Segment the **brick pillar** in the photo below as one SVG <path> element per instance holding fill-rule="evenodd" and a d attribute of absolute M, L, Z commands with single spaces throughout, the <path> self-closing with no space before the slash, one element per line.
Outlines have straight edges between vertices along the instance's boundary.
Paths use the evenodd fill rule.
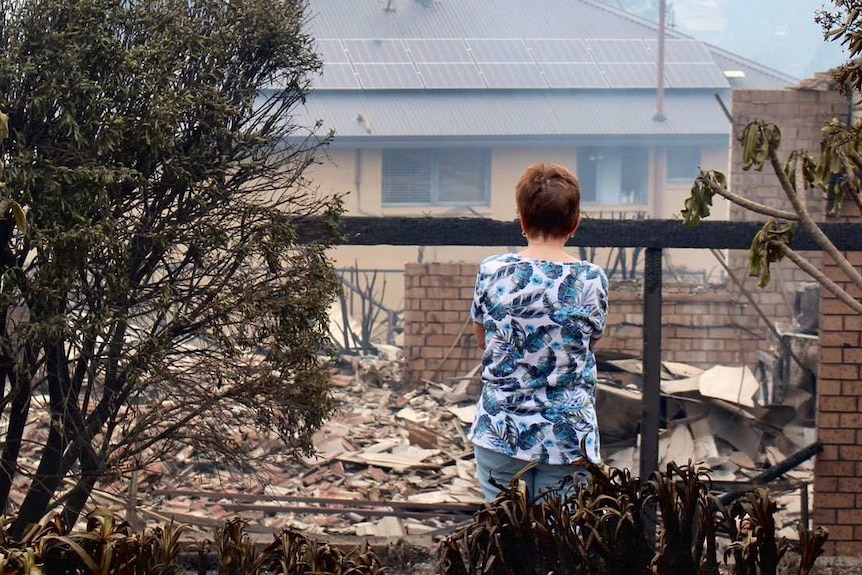
<path fill-rule="evenodd" d="M 818 438 L 824 445 L 824 451 L 816 458 L 813 524 L 828 528 L 830 532 L 827 553 L 832 555 L 862 557 L 862 383 L 859 378 L 862 374 L 862 316 L 852 310 L 825 289 L 821 287 L 821 325 L 820 329 L 821 359 L 818 382 L 818 398 L 817 422 Z M 862 292 L 850 283 L 832 258 L 823 254 L 822 269 L 829 277 L 859 300 Z M 856 269 L 862 269 L 862 252 L 844 254 Z"/>
<path fill-rule="evenodd" d="M 461 377 L 478 364 L 481 360 L 469 314 L 478 266 L 478 262 L 473 264 L 447 263 L 407 264 L 405 268 L 404 367 L 403 381 L 409 385 L 418 383 L 424 379 L 448 384 L 453 378 Z"/>

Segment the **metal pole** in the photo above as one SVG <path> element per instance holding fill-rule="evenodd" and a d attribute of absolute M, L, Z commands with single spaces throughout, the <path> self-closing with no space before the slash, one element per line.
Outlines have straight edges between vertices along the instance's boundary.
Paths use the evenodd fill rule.
<path fill-rule="evenodd" d="M 666 0 L 660 0 L 659 5 L 658 55 L 657 90 L 657 95 L 656 110 L 653 119 L 656 121 L 662 122 L 666 120 L 664 112 L 664 79 L 665 57 Z"/>
<path fill-rule="evenodd" d="M 643 356 L 643 371 L 644 375 L 642 401 L 640 471 L 641 478 L 646 481 L 657 468 L 659 459 L 658 440 L 661 409 L 660 381 L 661 367 L 661 334 L 662 284 L 662 249 L 647 247 L 645 256 L 644 287 Z"/>

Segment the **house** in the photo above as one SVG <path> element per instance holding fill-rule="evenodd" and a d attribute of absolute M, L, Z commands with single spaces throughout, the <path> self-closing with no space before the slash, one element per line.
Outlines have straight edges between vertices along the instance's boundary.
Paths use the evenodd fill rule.
<path fill-rule="evenodd" d="M 319 119 L 336 133 L 324 162 L 309 173 L 322 192 L 345 193 L 349 215 L 458 215 L 509 220 L 515 219 L 513 187 L 526 164 L 549 160 L 572 168 L 580 177 L 585 212 L 598 215 L 637 214 L 658 219 L 677 215 L 700 168 L 727 171 L 731 126 L 728 113 L 733 88 L 782 88 L 798 80 L 669 29 L 661 43 L 657 24 L 591 0 L 310 0 L 307 26 L 325 66 L 297 120 L 309 126 Z M 478 261 L 489 250 L 457 248 L 344 248 L 336 250 L 337 264 L 399 271 L 407 261 Z"/>

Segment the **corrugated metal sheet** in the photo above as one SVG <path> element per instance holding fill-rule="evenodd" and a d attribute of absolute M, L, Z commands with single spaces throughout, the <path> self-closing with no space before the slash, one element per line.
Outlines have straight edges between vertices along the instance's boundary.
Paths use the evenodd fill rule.
<path fill-rule="evenodd" d="M 728 121 L 714 96 L 717 91 L 729 100 L 728 88 L 782 88 L 798 80 L 668 29 L 665 122 L 654 122 L 655 86 L 656 24 L 590 0 L 435 0 L 427 6 L 417 0 L 310 0 L 307 30 L 325 43 L 321 51 L 325 60 L 347 63 L 315 86 L 346 90 L 318 89 L 309 96 L 306 110 L 296 118 L 301 125 L 313 125 L 317 118 L 343 138 L 483 138 L 629 136 L 726 136 L 729 131 Z M 502 63 L 526 60 L 522 48 L 527 46 L 541 76 L 505 67 Z M 494 63 L 486 78 L 469 68 L 477 58 Z M 723 80 L 723 70 L 742 70 L 746 77 Z M 613 61 L 605 71 L 595 60 Z M 462 54 L 471 41 L 477 53 Z M 540 77 L 550 88 L 541 87 Z"/>
<path fill-rule="evenodd" d="M 565 91 L 468 91 L 445 92 L 414 91 L 406 95 L 398 92 L 352 93 L 321 91 L 310 94 L 304 110 L 297 109 L 297 120 L 300 125 L 313 125 L 316 120 L 322 120 L 324 129 L 335 129 L 336 137 L 384 138 L 477 138 L 600 136 L 727 135 L 729 131 L 728 121 L 711 91 L 675 91 L 665 97 L 665 122 L 654 122 L 655 94 L 651 91 L 635 91 L 619 92 L 603 90 L 589 92 Z"/>

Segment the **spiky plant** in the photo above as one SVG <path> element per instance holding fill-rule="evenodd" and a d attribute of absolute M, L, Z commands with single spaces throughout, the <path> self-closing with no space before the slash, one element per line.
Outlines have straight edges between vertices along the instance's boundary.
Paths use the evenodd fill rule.
<path fill-rule="evenodd" d="M 136 534 L 129 524 L 110 511 L 97 510 L 87 516 L 87 529 L 69 532 L 59 515 L 46 517 L 27 531 L 23 539 L 16 540 L 9 537 L 10 519 L 4 520 L 0 534 L 0 573 L 14 573 L 18 575 L 168 575 L 185 572 L 179 561 L 181 546 L 180 538 L 185 526 L 172 523 Z M 296 531 L 285 530 L 275 535 L 272 543 L 260 548 L 247 532 L 248 522 L 235 517 L 216 529 L 214 541 L 204 540 L 197 544 L 199 574 L 213 573 L 209 567 L 214 566 L 220 575 L 257 575 L 261 574 L 306 575 L 381 575 L 385 570 L 379 558 L 367 545 L 346 552 L 326 542 L 318 542 Z M 217 553 L 214 561 L 208 561 L 213 550 Z"/>
<path fill-rule="evenodd" d="M 775 575 L 780 558 L 789 551 L 801 554 L 799 575 L 808 575 L 815 560 L 821 553 L 827 534 L 819 529 L 812 533 L 800 525 L 800 542 L 775 541 L 775 504 L 767 490 L 753 490 L 726 509 L 711 492 L 707 470 L 691 463 L 684 465 L 671 464 L 645 482 L 625 470 L 601 468 L 585 462 L 591 478 L 587 484 L 573 488 L 567 483 L 534 497 L 518 485 L 517 477 L 475 515 L 471 523 L 441 542 L 438 572 L 444 575 L 528 575 L 537 574 L 616 575 L 633 574 L 682 575 L 718 575 L 718 536 L 720 532 L 731 540 L 724 557 L 729 572 L 738 575 Z"/>

